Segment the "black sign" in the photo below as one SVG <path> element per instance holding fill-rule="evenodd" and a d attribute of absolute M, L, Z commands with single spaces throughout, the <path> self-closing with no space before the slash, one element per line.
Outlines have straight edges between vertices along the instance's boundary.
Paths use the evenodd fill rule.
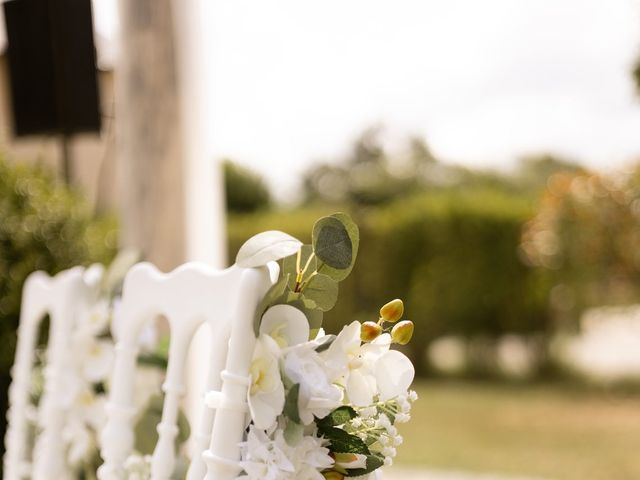
<path fill-rule="evenodd" d="M 67 135 L 78 132 L 100 131 L 101 122 L 96 69 L 96 56 L 93 35 L 91 0 L 11 0 L 4 3 L 8 50 L 9 69 L 14 131 L 16 135 L 45 134 L 59 133 Z"/>

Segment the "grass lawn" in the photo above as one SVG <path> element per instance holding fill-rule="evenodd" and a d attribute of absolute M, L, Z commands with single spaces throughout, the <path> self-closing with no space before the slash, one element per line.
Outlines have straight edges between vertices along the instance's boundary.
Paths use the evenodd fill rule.
<path fill-rule="evenodd" d="M 400 448 L 396 463 L 400 465 L 444 469 L 456 469 L 484 472 L 527 475 L 562 480 L 640 480 L 640 395 L 615 395 L 554 385 L 516 386 L 479 383 L 418 382 L 415 387 L 420 396 L 413 409 L 411 422 L 399 427 L 406 441 Z"/>

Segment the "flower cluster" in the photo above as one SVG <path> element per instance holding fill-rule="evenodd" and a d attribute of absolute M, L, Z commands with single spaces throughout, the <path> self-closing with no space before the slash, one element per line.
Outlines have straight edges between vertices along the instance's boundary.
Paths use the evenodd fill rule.
<path fill-rule="evenodd" d="M 409 420 L 411 404 L 418 396 L 409 389 L 414 377 L 414 366 L 404 354 L 390 347 L 394 344 L 405 345 L 412 337 L 414 326 L 412 322 L 402 319 L 405 310 L 401 299 L 394 300 L 381 307 L 378 322 L 351 322 L 336 335 L 326 335 L 321 327 L 322 314 L 333 307 L 337 298 L 338 282 L 344 279 L 352 268 L 358 248 L 358 230 L 349 217 L 342 213 L 319 219 L 313 229 L 313 245 L 303 245 L 287 235 L 274 232 L 258 235 L 245 244 L 238 255 L 237 263 L 242 266 L 256 266 L 267 261 L 282 259 L 279 281 L 268 291 L 259 307 L 256 325 L 256 344 L 250 370 L 251 383 L 248 393 L 251 422 L 242 450 L 242 473 L 239 480 L 340 479 L 347 477 L 374 477 L 376 469 L 392 463 L 402 439 L 395 425 Z"/>
<path fill-rule="evenodd" d="M 416 393 L 408 390 L 414 375 L 413 365 L 402 353 L 390 349 L 392 336 L 386 332 L 370 342 L 361 342 L 362 326 L 357 320 L 348 325 L 335 337 L 321 334 L 311 341 L 290 344 L 286 336 L 278 336 L 283 332 L 308 332 L 308 322 L 293 307 L 282 305 L 275 307 L 280 314 L 281 324 L 272 323 L 273 330 L 261 329 L 251 366 L 252 382 L 248 396 L 252 422 L 247 441 L 243 446 L 243 479 L 254 480 L 265 478 L 275 480 L 298 479 L 322 479 L 324 474 L 348 476 L 351 471 L 361 476 L 383 465 L 390 465 L 402 440 L 394 424 L 408 421 L 412 400 L 416 399 Z"/>

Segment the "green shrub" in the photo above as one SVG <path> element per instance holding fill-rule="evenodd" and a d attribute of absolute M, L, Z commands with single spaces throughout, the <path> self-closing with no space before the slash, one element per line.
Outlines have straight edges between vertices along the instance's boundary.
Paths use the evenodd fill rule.
<path fill-rule="evenodd" d="M 27 275 L 36 270 L 42 270 L 54 274 L 68 267 L 95 262 L 108 262 L 115 252 L 118 232 L 113 218 L 98 219 L 93 218 L 91 211 L 79 195 L 58 184 L 43 168 L 10 163 L 0 156 L 0 346 L 0 412 L 6 410 L 6 393 L 9 381 L 9 370 L 14 358 L 22 287 Z M 0 423 L 0 438 L 4 438 L 4 414 Z"/>
<path fill-rule="evenodd" d="M 332 333 L 351 320 L 377 320 L 377 309 L 392 298 L 404 298 L 407 314 L 416 324 L 416 332 L 408 353 L 413 356 L 419 371 L 423 368 L 423 352 L 431 341 L 441 335 L 452 334 L 468 337 L 485 336 L 495 338 L 506 333 L 536 334 L 547 333 L 550 326 L 547 308 L 548 281 L 543 273 L 529 268 L 520 260 L 518 250 L 521 226 L 532 215 L 529 201 L 519 197 L 489 190 L 427 194 L 397 202 L 387 207 L 349 211 L 361 229 L 360 248 L 356 265 L 350 277 L 340 285 L 340 297 L 336 306 L 325 318 L 325 329 Z M 280 229 L 306 242 L 315 219 L 330 212 L 321 208 L 243 217 L 232 217 L 229 224 L 230 252 L 233 256 L 241 244 L 252 235 L 265 229 Z"/>

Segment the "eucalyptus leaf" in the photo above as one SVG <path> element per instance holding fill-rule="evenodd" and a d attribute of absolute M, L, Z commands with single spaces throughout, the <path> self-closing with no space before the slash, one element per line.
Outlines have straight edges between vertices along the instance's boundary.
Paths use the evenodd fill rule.
<path fill-rule="evenodd" d="M 352 243 L 345 226 L 337 219 L 333 217 L 323 217 L 316 222 L 313 229 L 313 245 L 314 251 L 319 260 L 331 267 L 336 269 L 343 270 L 349 267 L 352 262 Z"/>
<path fill-rule="evenodd" d="M 309 281 L 307 285 L 303 288 L 304 296 L 309 299 L 314 301 L 318 308 L 323 311 L 331 310 L 336 304 L 338 296 L 338 283 L 327 275 L 321 274 L 315 274 Z"/>
<path fill-rule="evenodd" d="M 353 221 L 350 216 L 344 213 L 337 213 L 328 217 L 324 217 L 318 220 L 314 226 L 313 232 L 314 248 L 317 248 L 318 240 L 323 225 L 325 225 L 340 229 L 341 232 L 340 236 L 342 239 L 345 230 L 350 241 L 351 247 L 351 257 L 349 265 L 345 268 L 336 268 L 321 259 L 318 262 L 317 271 L 327 275 L 336 281 L 340 281 L 346 278 L 352 270 L 358 252 L 359 244 L 359 231 L 357 226 Z M 342 228 L 338 227 L 336 221 L 340 224 Z"/>
<path fill-rule="evenodd" d="M 298 404 L 299 396 L 300 384 L 296 382 L 291 388 L 287 394 L 283 411 L 284 415 L 290 420 L 296 423 L 301 423 L 299 412 L 299 408 Z"/>
<path fill-rule="evenodd" d="M 286 292 L 289 276 L 288 274 L 283 276 L 268 290 L 256 309 L 256 313 L 254 319 L 254 331 L 257 337 L 259 334 L 259 328 L 262 317 L 265 312 L 270 306 L 275 305 Z"/>
<path fill-rule="evenodd" d="M 309 323 L 310 330 L 314 330 L 322 327 L 323 313 L 320 309 L 313 309 L 308 307 L 309 303 L 307 300 L 306 305 L 304 299 L 298 299 L 293 301 L 287 302 L 287 304 L 295 307 L 302 311 L 305 315 Z"/>
<path fill-rule="evenodd" d="M 303 293 L 297 292 L 287 291 L 285 296 L 286 300 L 286 303 L 290 304 L 297 303 L 301 303 L 307 309 L 313 310 L 319 308 L 315 300 L 306 297 Z"/>
<path fill-rule="evenodd" d="M 302 245 L 300 241 L 293 237 L 283 232 L 273 230 L 260 233 L 247 240 L 240 249 L 236 257 L 236 264 L 241 267 L 249 268 L 262 266 L 271 261 L 276 261 L 296 253 Z"/>
<path fill-rule="evenodd" d="M 285 429 L 283 434 L 284 438 L 288 445 L 295 446 L 299 444 L 303 437 L 304 433 L 304 427 L 302 424 L 291 421 L 287 421 Z"/>

